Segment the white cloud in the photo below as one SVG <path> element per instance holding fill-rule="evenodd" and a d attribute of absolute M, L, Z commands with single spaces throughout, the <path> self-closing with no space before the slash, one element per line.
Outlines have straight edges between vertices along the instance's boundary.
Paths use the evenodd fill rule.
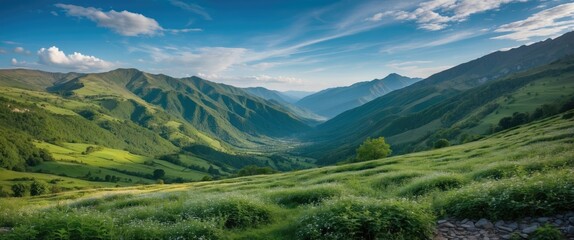
<path fill-rule="evenodd" d="M 172 33 L 183 33 L 199 31 L 202 30 L 197 28 L 181 29 L 164 29 L 155 19 L 147 17 L 141 14 L 124 11 L 119 12 L 112 10 L 105 12 L 92 7 L 84 7 L 68 4 L 57 4 L 54 6 L 64 9 L 67 15 L 82 18 L 86 18 L 96 23 L 100 27 L 108 28 L 121 35 L 128 36 L 133 36 L 146 35 L 151 36 L 161 34 L 165 31 Z"/>
<path fill-rule="evenodd" d="M 18 62 L 16 58 L 12 58 L 11 60 L 11 64 L 14 65 L 18 65 Z"/>
<path fill-rule="evenodd" d="M 431 61 L 409 61 L 407 62 L 392 62 L 386 65 L 388 67 L 392 69 L 400 74 L 405 75 L 411 77 L 419 77 L 424 78 L 428 77 L 433 74 L 440 72 L 447 69 L 451 68 L 453 66 L 428 66 L 433 64 Z"/>
<path fill-rule="evenodd" d="M 131 51 L 138 51 L 148 53 L 153 61 L 158 64 L 167 64 L 187 69 L 187 72 L 203 72 L 209 74 L 216 74 L 224 71 L 233 66 L 244 62 L 246 54 L 248 50 L 244 48 L 207 47 L 192 50 L 183 48 L 176 48 L 172 47 L 162 48 L 147 46 L 137 48 L 132 48 Z"/>
<path fill-rule="evenodd" d="M 431 40 L 431 39 L 424 41 L 418 41 L 410 42 L 399 44 L 388 44 L 391 46 L 381 49 L 381 52 L 386 53 L 392 53 L 417 49 L 433 47 L 440 46 L 460 41 L 471 38 L 476 37 L 487 32 L 484 28 L 483 30 L 471 30 L 458 32 L 451 34 L 445 36 L 437 39 Z"/>
<path fill-rule="evenodd" d="M 234 77 L 215 74 L 197 73 L 198 77 L 209 80 L 228 83 L 233 84 L 239 84 L 243 86 L 250 86 L 273 85 L 301 85 L 305 82 L 302 79 L 296 77 L 282 76 L 273 76 L 262 74 L 263 75 L 248 76 L 244 76 Z"/>
<path fill-rule="evenodd" d="M 522 2 L 526 0 L 441 0 L 430 0 L 419 4 L 417 8 L 411 11 L 401 11 L 403 10 L 380 12 L 367 19 L 374 21 L 381 21 L 385 16 L 389 16 L 397 20 L 408 21 L 415 21 L 420 29 L 435 31 L 444 29 L 454 22 L 461 22 L 467 20 L 471 15 L 500 8 L 504 4 L 515 2 Z"/>
<path fill-rule="evenodd" d="M 206 20 L 212 20 L 211 16 L 206 12 L 204 8 L 196 4 L 190 3 L 186 3 L 182 1 L 178 0 L 170 0 L 169 2 L 173 5 L 182 9 L 185 10 L 192 12 L 201 16 Z"/>
<path fill-rule="evenodd" d="M 23 54 L 30 54 L 30 51 L 27 50 L 22 47 L 15 47 L 13 50 L 14 53 Z"/>
<path fill-rule="evenodd" d="M 528 41 L 535 37 L 545 37 L 554 36 L 566 31 L 574 30 L 574 3 L 567 3 L 549 9 L 543 10 L 523 20 L 514 22 L 500 26 L 495 32 L 507 33 L 492 39 L 509 39 L 519 41 Z"/>
<path fill-rule="evenodd" d="M 0 49 L 0 54 L 5 54 L 6 52 L 7 51 L 1 48 Z"/>
<path fill-rule="evenodd" d="M 38 63 L 50 66 L 80 71 L 103 70 L 107 70 L 113 68 L 114 64 L 103 60 L 93 56 L 84 55 L 80 53 L 76 52 L 72 54 L 67 55 L 56 47 L 54 46 L 48 48 L 41 48 L 38 52 L 38 56 L 39 58 Z"/>

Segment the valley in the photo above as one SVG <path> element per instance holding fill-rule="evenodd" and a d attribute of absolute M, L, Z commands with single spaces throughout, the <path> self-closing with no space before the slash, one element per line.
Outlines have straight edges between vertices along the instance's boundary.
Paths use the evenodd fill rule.
<path fill-rule="evenodd" d="M 75 2 L 7 0 L 0 10 L 0 183 L 0 240 L 166 239 L 325 240 L 367 239 L 398 240 L 553 240 L 574 239 L 574 3 L 566 1 L 469 1 L 465 0 L 381 1 L 206 1 L 196 0 Z"/>

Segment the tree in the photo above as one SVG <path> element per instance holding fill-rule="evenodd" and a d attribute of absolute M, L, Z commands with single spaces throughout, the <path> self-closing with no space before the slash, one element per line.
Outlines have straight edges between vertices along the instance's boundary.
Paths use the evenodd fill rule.
<path fill-rule="evenodd" d="M 437 149 L 446 147 L 450 146 L 450 142 L 446 139 L 442 138 L 444 139 L 441 139 L 437 140 L 434 144 L 434 148 Z"/>
<path fill-rule="evenodd" d="M 390 145 L 386 143 L 384 137 L 380 137 L 374 139 L 368 138 L 362 143 L 356 151 L 357 155 L 356 160 L 359 161 L 364 161 L 382 158 L 389 156 L 392 152 Z"/>
<path fill-rule="evenodd" d="M 31 196 L 35 196 L 44 194 L 48 192 L 48 188 L 47 185 L 43 183 L 38 181 L 35 181 L 31 183 L 30 188 L 30 194 Z"/>
<path fill-rule="evenodd" d="M 25 196 L 28 189 L 29 188 L 25 185 L 21 183 L 17 183 L 12 186 L 11 189 L 13 192 L 15 197 L 21 197 Z"/>
<path fill-rule="evenodd" d="M 159 179 L 165 176 L 165 171 L 162 169 L 155 169 L 153 172 L 153 178 L 155 179 Z"/>

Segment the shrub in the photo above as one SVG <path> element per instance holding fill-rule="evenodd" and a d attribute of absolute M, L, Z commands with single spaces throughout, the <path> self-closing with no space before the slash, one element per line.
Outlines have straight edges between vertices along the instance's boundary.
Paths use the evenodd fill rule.
<path fill-rule="evenodd" d="M 272 201 L 278 204 L 289 207 L 294 207 L 307 204 L 316 204 L 336 196 L 340 195 L 341 189 L 337 188 L 333 186 L 318 186 L 320 187 L 303 188 L 289 189 L 272 192 L 269 196 Z"/>
<path fill-rule="evenodd" d="M 543 175 L 539 174 L 531 177 L 516 177 L 493 182 L 488 182 L 479 184 L 475 184 L 456 191 L 450 192 L 441 196 L 434 200 L 433 207 L 437 213 L 464 218 L 471 218 L 510 219 L 528 216 L 547 215 L 554 214 L 563 211 L 574 210 L 574 172 L 570 171 L 563 171 L 561 172 Z"/>
<path fill-rule="evenodd" d="M 41 195 L 49 192 L 48 186 L 44 183 L 37 181 L 33 181 L 30 186 L 30 195 L 33 196 Z"/>
<path fill-rule="evenodd" d="M 375 139 L 367 138 L 359 147 L 356 151 L 357 155 L 356 160 L 359 161 L 364 161 L 377 159 L 386 157 L 392 153 L 390 145 L 386 143 L 384 137 L 380 137 Z"/>
<path fill-rule="evenodd" d="M 424 174 L 419 172 L 403 171 L 399 171 L 401 172 L 396 172 L 385 174 L 380 178 L 374 181 L 373 183 L 373 187 L 380 189 L 384 189 L 390 186 L 394 185 L 398 185 L 402 184 L 411 179 L 422 176 Z"/>
<path fill-rule="evenodd" d="M 433 146 L 436 149 L 438 149 L 450 146 L 450 142 L 446 139 L 442 138 L 444 139 L 440 139 L 435 142 Z"/>
<path fill-rule="evenodd" d="M 222 232 L 213 223 L 197 221 L 198 220 L 186 220 L 175 223 L 164 223 L 152 221 L 135 221 L 122 226 L 119 231 L 120 239 L 222 239 Z"/>
<path fill-rule="evenodd" d="M 549 224 L 545 224 L 544 226 L 537 228 L 535 232 L 532 234 L 530 239 L 535 240 L 559 240 L 564 239 L 564 237 L 560 231 L 553 226 Z"/>
<path fill-rule="evenodd" d="M 402 196 L 419 196 L 437 190 L 441 191 L 445 191 L 456 188 L 461 187 L 465 182 L 464 178 L 459 175 L 453 174 L 436 174 L 417 179 L 400 190 L 399 195 Z"/>
<path fill-rule="evenodd" d="M 272 213 L 270 208 L 262 203 L 254 200 L 249 200 L 242 197 L 232 197 L 224 196 L 218 198 L 204 199 L 200 202 L 194 202 L 183 212 L 184 218 L 197 218 L 207 220 L 217 220 L 221 222 L 225 228 L 241 228 L 254 227 L 264 223 L 268 223 L 272 221 Z"/>
<path fill-rule="evenodd" d="M 11 189 L 15 197 L 22 197 L 26 195 L 28 191 L 28 186 L 22 183 L 18 183 L 13 185 L 12 185 Z"/>
<path fill-rule="evenodd" d="M 343 198 L 345 199 L 330 200 L 323 206 L 317 208 L 301 217 L 298 222 L 297 231 L 297 238 L 302 239 L 417 239 L 431 239 L 434 225 L 433 217 L 427 210 L 412 202 L 404 201 L 382 201 L 373 199 L 361 198 Z"/>
<path fill-rule="evenodd" d="M 12 239 L 16 240 L 21 239 L 110 239 L 114 234 L 114 226 L 111 217 L 96 212 L 78 211 L 74 211 L 63 214 L 57 211 L 51 211 L 38 214 L 31 218 L 29 218 L 25 224 L 17 225 L 11 232 L 6 235 L 6 239 Z"/>

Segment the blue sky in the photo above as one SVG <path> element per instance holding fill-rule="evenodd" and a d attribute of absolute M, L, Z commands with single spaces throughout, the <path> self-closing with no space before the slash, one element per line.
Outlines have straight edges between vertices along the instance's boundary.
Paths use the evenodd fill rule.
<path fill-rule="evenodd" d="M 97 1 L 3 0 L 0 14 L 0 68 L 27 68 L 61 72 L 100 72 L 120 68 L 137 68 L 143 71 L 181 77 L 196 75 L 206 79 L 241 87 L 260 86 L 280 90 L 316 90 L 384 77 L 393 72 L 412 77 L 424 77 L 497 50 L 503 50 L 558 36 L 574 29 L 574 3 L 570 1 L 546 0 L 438 0 L 404 1 L 387 0 L 373 1 L 281 0 L 177 0 Z"/>

